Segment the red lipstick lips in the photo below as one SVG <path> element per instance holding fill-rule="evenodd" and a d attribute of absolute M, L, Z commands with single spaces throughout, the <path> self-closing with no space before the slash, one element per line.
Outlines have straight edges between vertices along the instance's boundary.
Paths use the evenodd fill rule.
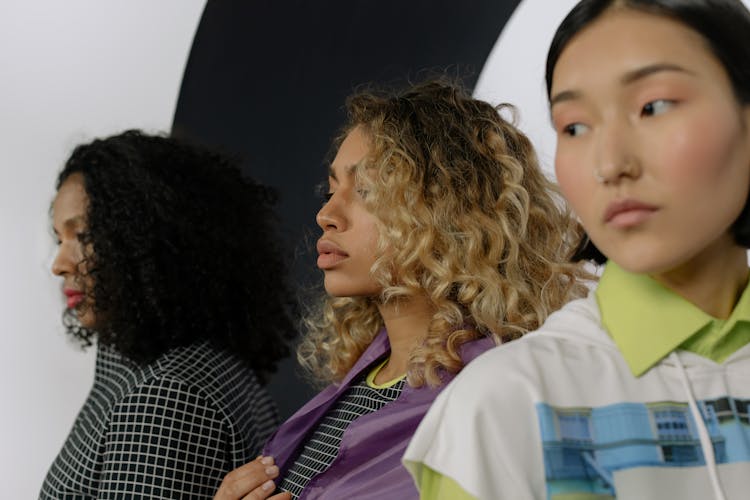
<path fill-rule="evenodd" d="M 73 309 L 79 305 L 83 301 L 84 297 L 84 293 L 79 290 L 74 289 L 70 288 L 64 288 L 63 293 L 67 299 L 67 308 Z"/>

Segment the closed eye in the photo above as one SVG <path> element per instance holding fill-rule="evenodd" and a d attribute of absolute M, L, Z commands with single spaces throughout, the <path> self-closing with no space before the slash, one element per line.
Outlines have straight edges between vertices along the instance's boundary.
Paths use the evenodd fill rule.
<path fill-rule="evenodd" d="M 324 204 L 329 201 L 333 194 L 330 188 L 329 183 L 324 181 L 320 183 L 315 186 L 315 194 L 322 202 Z"/>

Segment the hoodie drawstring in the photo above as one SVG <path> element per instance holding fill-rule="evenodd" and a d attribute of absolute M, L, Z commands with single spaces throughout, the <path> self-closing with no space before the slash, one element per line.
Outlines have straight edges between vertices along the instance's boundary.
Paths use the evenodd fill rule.
<path fill-rule="evenodd" d="M 714 494 L 716 500 L 726 500 L 719 479 L 713 445 L 702 415 L 699 409 L 695 398 L 685 369 L 678 355 L 673 351 L 669 357 L 678 366 L 683 387 L 688 396 L 688 404 L 696 424 L 703 453 L 708 470 Z"/>

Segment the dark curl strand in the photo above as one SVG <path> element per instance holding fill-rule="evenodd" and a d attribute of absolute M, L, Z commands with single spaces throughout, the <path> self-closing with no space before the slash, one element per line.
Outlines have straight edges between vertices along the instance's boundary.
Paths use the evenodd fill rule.
<path fill-rule="evenodd" d="M 93 299 L 94 315 L 102 321 L 95 333 L 79 326 L 71 311 L 66 311 L 64 322 L 68 332 L 88 346 L 95 335 L 101 344 L 111 345 L 136 362 L 150 362 L 171 348 L 205 340 L 246 360 L 260 376 L 274 372 L 278 361 L 289 354 L 288 342 L 294 337 L 293 303 L 288 288 L 282 248 L 276 233 L 277 220 L 272 209 L 277 199 L 274 191 L 242 176 L 238 162 L 217 153 L 167 137 L 149 135 L 133 130 L 76 147 L 58 178 L 57 189 L 72 173 L 81 172 L 88 197 L 85 259 L 94 284 L 86 293 Z"/>

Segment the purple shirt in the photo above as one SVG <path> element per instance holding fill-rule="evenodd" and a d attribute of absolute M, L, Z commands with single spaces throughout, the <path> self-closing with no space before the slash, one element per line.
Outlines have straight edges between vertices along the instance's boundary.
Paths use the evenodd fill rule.
<path fill-rule="evenodd" d="M 437 388 L 424 387 L 414 388 L 406 384 L 398 398 L 377 411 L 360 417 L 351 423 L 343 435 L 338 455 L 328 469 L 311 480 L 300 496 L 300 500 L 326 499 L 418 499 L 419 495 L 410 476 L 402 465 L 401 460 L 408 443 L 426 412 L 438 394 L 454 376 L 444 373 L 445 383 Z M 339 384 L 330 385 L 311 400 L 279 427 L 266 444 L 262 454 L 273 456 L 281 472 L 279 478 L 283 477 L 296 458 L 307 437 L 346 390 L 379 359 L 391 350 L 386 331 L 382 330 Z M 496 344 L 489 338 L 482 338 L 463 345 L 461 349 L 462 360 L 467 363 Z"/>

